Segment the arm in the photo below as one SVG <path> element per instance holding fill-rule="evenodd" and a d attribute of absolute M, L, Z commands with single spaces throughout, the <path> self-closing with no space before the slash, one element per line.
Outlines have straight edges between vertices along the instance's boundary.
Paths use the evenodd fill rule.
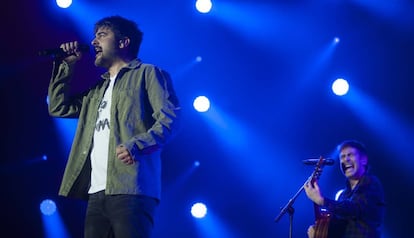
<path fill-rule="evenodd" d="M 179 108 L 179 103 L 174 91 L 170 77 L 166 72 L 154 67 L 145 70 L 144 76 L 145 78 L 145 89 L 149 105 L 152 109 L 152 113 L 153 123 L 146 132 L 134 136 L 126 142 L 124 144 L 126 148 L 130 151 L 133 156 L 137 154 L 148 154 L 159 149 L 170 140 L 170 139 L 176 132 L 178 128 L 180 107 Z"/>
<path fill-rule="evenodd" d="M 54 61 L 52 77 L 49 85 L 48 92 L 48 108 L 50 116 L 59 117 L 64 117 L 75 118 L 79 116 L 80 111 L 82 102 L 80 98 L 76 98 L 70 94 L 70 89 L 71 91 L 70 81 L 72 77 L 73 67 L 64 61 L 58 62 Z"/>
<path fill-rule="evenodd" d="M 60 47 L 63 51 L 67 53 L 67 57 L 63 59 L 58 59 L 54 61 L 51 81 L 50 82 L 48 92 L 48 107 L 50 116 L 63 117 L 71 117 L 75 118 L 79 116 L 80 111 L 82 102 L 80 96 L 78 99 L 70 94 L 70 81 L 72 77 L 73 72 L 75 63 L 82 58 L 82 54 L 78 47 L 79 46 L 78 42 L 74 41 L 74 42 L 63 43 Z"/>
<path fill-rule="evenodd" d="M 323 206 L 324 204 L 325 198 L 323 197 L 319 187 L 317 181 L 316 181 L 312 183 L 311 182 L 307 182 L 304 187 L 307 197 L 316 204 L 320 206 Z"/>
<path fill-rule="evenodd" d="M 340 201 L 336 201 L 328 199 L 325 199 L 325 203 L 324 206 L 330 211 L 331 211 L 339 217 L 346 218 L 366 217 L 370 220 L 375 220 L 380 219 L 381 215 L 381 208 L 384 204 L 384 197 L 382 187 L 379 182 L 371 177 L 365 177 L 355 189 L 351 194 L 342 194 Z"/>

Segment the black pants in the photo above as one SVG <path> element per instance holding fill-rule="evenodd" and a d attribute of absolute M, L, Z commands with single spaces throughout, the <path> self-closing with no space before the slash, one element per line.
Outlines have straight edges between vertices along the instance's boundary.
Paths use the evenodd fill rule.
<path fill-rule="evenodd" d="M 150 238 L 154 223 L 153 219 L 155 210 L 158 204 L 158 200 L 149 197 L 136 195 L 105 195 L 103 191 L 88 195 L 89 197 L 85 222 L 85 229 L 84 234 L 86 238 Z"/>

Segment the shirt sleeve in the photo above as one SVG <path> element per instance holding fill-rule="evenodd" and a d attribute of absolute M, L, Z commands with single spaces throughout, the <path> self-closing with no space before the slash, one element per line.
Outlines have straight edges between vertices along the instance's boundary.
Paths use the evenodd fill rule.
<path fill-rule="evenodd" d="M 380 220 L 382 216 L 381 212 L 384 205 L 384 196 L 383 192 L 382 187 L 378 180 L 372 177 L 365 177 L 360 183 L 355 189 L 356 190 L 346 193 L 342 194 L 339 200 L 335 201 L 330 199 L 325 199 L 324 206 L 327 210 L 335 214 L 338 218 L 347 219 L 351 219 L 362 218 L 365 220 Z"/>
<path fill-rule="evenodd" d="M 168 73 L 156 67 L 153 67 L 145 72 L 145 84 L 148 100 L 152 108 L 152 117 L 155 121 L 146 132 L 135 136 L 125 144 L 132 154 L 148 154 L 159 149 L 170 140 L 173 135 L 175 135 L 179 127 L 179 114 L 181 110 L 177 97 L 173 88 L 172 81 Z"/>
<path fill-rule="evenodd" d="M 48 93 L 48 106 L 49 114 L 56 117 L 75 118 L 79 117 L 79 114 L 81 110 L 81 103 L 82 105 L 81 97 L 75 98 L 70 92 L 71 88 L 70 81 L 72 79 L 73 67 L 64 61 L 58 62 L 54 60 L 53 67 L 52 76 L 49 84 Z"/>

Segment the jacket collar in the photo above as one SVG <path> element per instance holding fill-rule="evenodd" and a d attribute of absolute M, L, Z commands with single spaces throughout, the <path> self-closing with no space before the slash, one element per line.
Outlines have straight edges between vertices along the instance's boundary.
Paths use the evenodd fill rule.
<path fill-rule="evenodd" d="M 123 68 L 122 68 L 118 74 L 120 74 L 128 70 L 139 68 L 142 64 L 142 61 L 140 59 L 136 58 L 128 63 L 128 65 Z M 101 75 L 101 79 L 102 78 L 106 80 L 110 78 L 109 72 L 105 72 L 105 73 Z"/>

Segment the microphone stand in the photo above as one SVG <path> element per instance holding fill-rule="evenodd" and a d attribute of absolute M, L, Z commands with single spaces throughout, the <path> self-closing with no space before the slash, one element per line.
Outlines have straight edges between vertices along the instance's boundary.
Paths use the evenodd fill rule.
<path fill-rule="evenodd" d="M 289 215 L 289 238 L 292 238 L 293 232 L 293 220 L 294 210 L 293 205 L 296 199 L 300 194 L 303 190 L 305 185 L 312 179 L 313 175 L 313 173 L 305 182 L 300 188 L 288 202 L 281 210 L 279 214 L 275 219 L 275 222 L 278 222 L 283 215 L 287 212 Z"/>

